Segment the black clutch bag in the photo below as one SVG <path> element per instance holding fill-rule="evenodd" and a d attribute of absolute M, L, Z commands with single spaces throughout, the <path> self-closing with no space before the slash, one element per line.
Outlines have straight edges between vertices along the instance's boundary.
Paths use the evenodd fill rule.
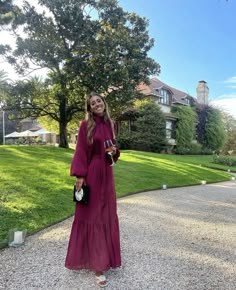
<path fill-rule="evenodd" d="M 86 185 L 82 185 L 81 189 L 79 191 L 77 190 L 75 185 L 74 184 L 73 197 L 73 201 L 79 203 L 84 204 L 88 204 L 89 200 L 89 187 Z"/>

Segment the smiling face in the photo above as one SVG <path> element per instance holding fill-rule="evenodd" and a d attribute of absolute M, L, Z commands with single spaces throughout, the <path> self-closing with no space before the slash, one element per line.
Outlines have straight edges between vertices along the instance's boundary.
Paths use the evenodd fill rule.
<path fill-rule="evenodd" d="M 90 111 L 94 113 L 95 115 L 102 116 L 104 115 L 105 105 L 103 101 L 99 96 L 95 95 L 91 97 L 89 101 L 90 105 Z"/>

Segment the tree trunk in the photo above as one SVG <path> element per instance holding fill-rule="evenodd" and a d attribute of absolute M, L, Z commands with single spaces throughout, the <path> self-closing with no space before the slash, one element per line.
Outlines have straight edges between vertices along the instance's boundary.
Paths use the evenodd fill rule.
<path fill-rule="evenodd" d="M 70 147 L 69 146 L 67 138 L 67 124 L 66 107 L 66 98 L 64 94 L 62 94 L 61 96 L 60 94 L 59 105 L 60 118 L 59 127 L 59 147 L 66 148 Z"/>
<path fill-rule="evenodd" d="M 67 123 L 63 122 L 60 122 L 59 125 L 59 147 L 66 148 L 70 147 L 69 146 L 67 138 Z"/>

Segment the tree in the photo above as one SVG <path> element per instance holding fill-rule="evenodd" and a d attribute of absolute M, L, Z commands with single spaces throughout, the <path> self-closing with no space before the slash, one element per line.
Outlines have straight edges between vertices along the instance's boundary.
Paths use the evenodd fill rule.
<path fill-rule="evenodd" d="M 189 151 L 191 147 L 192 142 L 196 139 L 196 114 L 194 110 L 190 107 L 184 106 L 176 106 L 172 109 L 178 119 L 176 126 L 176 151 L 179 153 L 184 153 Z"/>
<path fill-rule="evenodd" d="M 223 153 L 228 154 L 231 152 L 235 155 L 236 155 L 236 120 L 233 116 L 228 113 L 223 111 L 224 112 L 221 112 L 223 120 L 225 132 L 226 132 L 226 140 L 224 145 L 222 149 Z"/>
<path fill-rule="evenodd" d="M 6 99 L 6 95 L 8 94 L 9 83 L 8 83 L 9 81 L 7 73 L 3 70 L 0 70 L 0 109 L 2 109 L 4 104 L 4 100 Z"/>
<path fill-rule="evenodd" d="M 14 17 L 13 10 L 14 12 L 14 6 L 12 2 L 12 0 L 1 0 L 0 3 L 0 26 L 9 24 L 13 19 Z"/>
<path fill-rule="evenodd" d="M 135 122 L 135 131 L 133 134 L 133 144 L 136 149 L 148 151 L 159 152 L 162 150 L 166 143 L 166 128 L 165 124 L 166 124 L 165 116 L 161 109 L 159 105 L 155 103 L 155 101 L 148 100 L 144 101 L 136 102 L 136 107 L 138 112 L 138 116 Z"/>
<path fill-rule="evenodd" d="M 4 86 L 5 87 L 7 84 L 9 80 L 7 72 L 3 71 L 5 70 L 0 70 L 0 88 L 1 92 Z"/>
<path fill-rule="evenodd" d="M 5 134 L 7 134 L 11 132 L 16 128 L 17 124 L 17 122 L 12 120 L 10 120 L 10 116 L 15 112 L 5 112 L 3 109 L 4 105 L 4 101 L 8 95 L 9 93 L 10 84 L 11 80 L 8 78 L 8 74 L 4 70 L 0 70 L 0 144 L 4 143 L 3 142 L 3 123 L 4 121 L 4 126 Z"/>
<path fill-rule="evenodd" d="M 207 116 L 205 132 L 206 130 L 204 146 L 214 151 L 219 150 L 223 147 L 226 137 L 224 126 L 222 118 L 221 113 L 218 109 L 211 107 L 210 108 Z"/>
<path fill-rule="evenodd" d="M 210 109 L 209 105 L 202 104 L 198 104 L 196 107 L 197 117 L 198 121 L 197 122 L 196 130 L 197 134 L 197 140 L 199 143 L 204 145 L 205 144 L 206 126 L 207 119 L 208 113 Z"/>
<path fill-rule="evenodd" d="M 82 111 L 84 107 L 83 103 L 87 93 L 94 90 L 104 95 L 111 106 L 116 108 L 119 114 L 127 102 L 136 94 L 135 89 L 140 82 L 148 82 L 148 76 L 159 72 L 159 65 L 152 59 L 148 57 L 148 52 L 154 44 L 154 39 L 150 39 L 147 31 L 148 21 L 133 13 L 126 12 L 118 5 L 116 0 L 58 0 L 54 1 L 48 0 L 38 0 L 45 12 L 39 12 L 25 0 L 21 12 L 14 20 L 12 24 L 16 32 L 17 25 L 24 22 L 24 37 L 18 35 L 16 39 L 16 50 L 0 50 L 5 56 L 9 63 L 13 65 L 18 73 L 25 75 L 37 69 L 47 68 L 49 72 L 48 76 L 49 80 L 44 85 L 44 90 L 37 95 L 35 90 L 36 104 L 29 102 L 29 94 L 21 90 L 20 108 L 30 116 L 34 115 L 38 117 L 46 114 L 45 105 L 49 111 L 48 115 L 59 123 L 60 139 L 59 147 L 67 147 L 67 125 L 72 120 L 74 115 Z M 41 105 L 39 100 L 41 97 Z"/>
<path fill-rule="evenodd" d="M 196 108 L 197 116 L 198 114 L 197 133 L 197 139 L 199 143 L 203 145 L 204 149 L 208 151 L 210 150 L 210 152 L 218 150 L 224 145 L 227 130 L 225 133 L 223 118 L 224 114 L 220 109 L 207 105 L 203 105 L 199 104 Z"/>

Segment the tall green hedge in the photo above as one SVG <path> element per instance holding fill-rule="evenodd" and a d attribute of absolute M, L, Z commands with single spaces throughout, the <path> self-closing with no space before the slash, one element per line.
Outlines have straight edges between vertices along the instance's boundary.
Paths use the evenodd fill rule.
<path fill-rule="evenodd" d="M 208 112 L 206 123 L 205 131 L 206 131 L 205 135 L 204 146 L 214 151 L 221 149 L 224 144 L 226 139 L 226 135 L 222 118 L 220 111 L 218 109 L 210 107 L 210 109 Z"/>
<path fill-rule="evenodd" d="M 149 151 L 155 152 L 159 152 L 165 147 L 166 143 L 166 121 L 165 116 L 160 107 L 160 106 L 150 99 L 149 101 L 145 102 L 141 102 L 138 107 L 138 116 L 135 122 L 135 132 L 133 132 L 132 144 L 134 149 Z"/>
<path fill-rule="evenodd" d="M 196 113 L 191 107 L 183 106 L 176 106 L 172 108 L 172 112 L 175 114 L 178 119 L 176 125 L 176 153 L 180 153 L 185 154 L 191 151 L 192 144 L 193 140 L 196 140 L 196 123 L 197 117 Z"/>

